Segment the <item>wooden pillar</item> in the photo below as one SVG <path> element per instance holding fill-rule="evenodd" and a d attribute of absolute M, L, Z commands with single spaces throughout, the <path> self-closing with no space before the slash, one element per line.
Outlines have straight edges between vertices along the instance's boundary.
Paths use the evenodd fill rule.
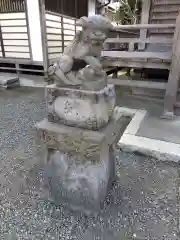
<path fill-rule="evenodd" d="M 49 66 L 48 51 L 47 40 L 46 23 L 46 17 L 45 13 L 46 15 L 45 8 L 45 1 L 43 0 L 39 0 L 40 16 L 41 29 L 42 43 L 43 59 L 44 72 L 44 76 L 47 81 L 48 77 L 48 70 Z"/>
<path fill-rule="evenodd" d="M 176 101 L 178 88 L 179 87 L 180 73 L 180 11 L 176 21 L 176 28 L 174 34 L 173 44 L 172 49 L 172 55 L 171 66 L 168 81 L 166 89 L 165 97 L 164 102 L 164 117 L 167 118 L 173 118 L 174 114 L 174 105 Z"/>
<path fill-rule="evenodd" d="M 1 24 L 0 27 L 0 44 L 2 53 L 2 57 L 5 58 L 5 54 L 4 43 L 2 35 Z"/>
<path fill-rule="evenodd" d="M 149 22 L 150 11 L 151 5 L 151 1 L 153 0 L 143 0 L 142 5 L 141 21 L 141 24 L 148 24 Z M 143 42 L 147 37 L 147 29 L 141 29 L 140 32 L 140 38 L 142 41 Z M 145 43 L 140 43 L 138 47 L 138 49 L 143 50 L 145 49 Z"/>
<path fill-rule="evenodd" d="M 26 19 L 27 27 L 28 35 L 29 49 L 30 54 L 30 58 L 33 62 L 32 46 L 31 41 L 30 26 L 29 21 L 28 11 L 28 7 L 27 0 L 25 0 L 25 11 Z"/>

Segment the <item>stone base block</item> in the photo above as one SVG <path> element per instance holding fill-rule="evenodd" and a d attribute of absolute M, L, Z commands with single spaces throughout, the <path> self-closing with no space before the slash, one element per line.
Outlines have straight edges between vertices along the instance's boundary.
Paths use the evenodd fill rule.
<path fill-rule="evenodd" d="M 99 91 L 88 91 L 76 89 L 68 88 L 61 88 L 54 85 L 48 85 L 46 89 L 47 103 L 48 120 L 55 123 L 59 123 L 67 125 L 76 127 L 80 127 L 88 129 L 95 130 L 99 129 L 105 126 L 109 121 L 111 117 L 115 104 L 116 100 L 114 86 L 110 84 L 103 89 Z"/>
<path fill-rule="evenodd" d="M 93 131 L 80 128 L 70 127 L 50 122 L 46 119 L 36 125 L 37 132 L 42 144 L 47 147 L 46 168 L 45 175 L 48 182 L 51 195 L 57 205 L 66 202 L 74 210 L 78 210 L 82 211 L 86 214 L 99 211 L 102 207 L 109 188 L 115 178 L 115 164 L 113 147 L 117 142 L 123 133 L 131 118 L 117 112 L 107 126 L 100 131 Z"/>
<path fill-rule="evenodd" d="M 10 76 L 6 75 L 4 76 L 0 76 L 0 88 L 10 89 L 13 88 L 20 87 L 20 85 L 19 78 L 16 76 Z"/>
<path fill-rule="evenodd" d="M 162 119 L 171 120 L 175 120 L 176 116 L 175 116 L 174 112 L 164 111 L 163 115 L 161 117 Z"/>
<path fill-rule="evenodd" d="M 109 148 L 109 154 L 108 151 L 103 161 L 96 164 L 79 164 L 77 163 L 81 157 L 80 155 L 72 156 L 70 154 L 66 153 L 56 150 L 48 149 L 48 161 L 45 170 L 45 178 L 50 190 L 50 194 L 54 201 L 58 205 L 64 202 L 69 205 L 71 209 L 81 211 L 88 215 L 93 211 L 98 211 L 102 206 L 109 188 L 110 187 L 115 175 L 114 172 L 114 159 L 113 150 Z M 102 156 L 99 156 L 99 161 L 102 161 Z"/>

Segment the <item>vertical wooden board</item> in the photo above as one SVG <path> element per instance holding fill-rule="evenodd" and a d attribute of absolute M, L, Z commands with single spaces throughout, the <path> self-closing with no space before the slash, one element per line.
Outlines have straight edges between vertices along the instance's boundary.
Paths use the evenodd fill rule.
<path fill-rule="evenodd" d="M 176 27 L 174 35 L 172 51 L 172 59 L 171 66 L 170 70 L 169 77 L 166 90 L 164 106 L 165 110 L 165 112 L 173 112 L 175 102 L 176 102 L 177 93 L 179 85 L 180 75 L 180 43 L 180 12 L 179 14 L 176 21 Z"/>
<path fill-rule="evenodd" d="M 143 0 L 142 7 L 141 23 L 142 24 L 148 24 L 149 22 L 150 10 L 152 2 L 151 1 L 153 0 Z M 141 29 L 140 32 L 140 38 L 142 41 L 146 39 L 147 35 L 147 29 Z M 138 46 L 138 47 L 140 50 L 144 50 L 145 48 L 145 43 L 140 43 Z"/>
<path fill-rule="evenodd" d="M 6 13 L 4 14 L 8 13 L 7 14 L 11 12 L 21 12 L 25 11 L 25 5 L 24 1 L 16 0 L 17 1 L 12 0 L 14 1 L 10 0 L 1 0 L 0 3 L 0 13 Z"/>

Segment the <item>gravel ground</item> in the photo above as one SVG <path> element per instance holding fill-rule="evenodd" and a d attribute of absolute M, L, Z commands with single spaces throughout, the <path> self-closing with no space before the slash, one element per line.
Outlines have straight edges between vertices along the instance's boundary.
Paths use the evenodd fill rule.
<path fill-rule="evenodd" d="M 164 163 L 157 162 L 153 159 L 142 156 L 128 154 L 119 152 L 117 159 L 117 173 L 118 179 L 108 198 L 104 209 L 100 212 L 98 216 L 91 217 L 87 217 L 70 211 L 63 206 L 56 206 L 51 202 L 46 199 L 46 190 L 43 184 L 43 162 L 41 156 L 40 146 L 37 145 L 35 134 L 32 130 L 34 124 L 44 118 L 45 114 L 45 104 L 44 93 L 42 89 L 21 89 L 10 91 L 1 91 L 0 94 L 0 240 L 45 240 L 74 239 L 91 240 L 95 239 L 106 240 L 128 240 L 132 239 L 143 240 L 176 240 L 180 239 L 179 230 L 179 188 L 180 180 L 178 167 Z"/>

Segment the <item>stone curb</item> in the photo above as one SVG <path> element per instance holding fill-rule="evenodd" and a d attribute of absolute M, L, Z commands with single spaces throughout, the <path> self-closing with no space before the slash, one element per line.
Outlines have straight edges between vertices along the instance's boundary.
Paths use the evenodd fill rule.
<path fill-rule="evenodd" d="M 156 158 L 157 160 L 173 162 L 178 163 L 180 163 L 180 145 L 168 142 L 161 141 L 153 139 L 142 137 L 137 136 L 128 134 L 124 134 L 119 142 L 119 146 L 123 151 L 130 152 L 139 153 Z"/>
<path fill-rule="evenodd" d="M 32 88 L 30 87 L 35 88 L 44 88 L 49 84 L 45 83 L 36 83 L 36 81 L 32 80 L 27 80 L 19 78 L 21 79 L 19 79 L 20 83 L 20 87 L 28 87 Z"/>
<path fill-rule="evenodd" d="M 119 142 L 118 145 L 123 151 L 130 152 L 139 153 L 156 158 L 157 160 L 173 162 L 178 163 L 180 163 L 180 144 L 170 143 L 172 142 L 167 142 L 149 138 L 142 137 L 140 136 L 135 136 L 138 131 L 141 123 L 146 115 L 147 111 L 143 110 L 134 110 L 128 109 L 127 108 L 128 112 L 132 111 L 134 112 L 134 116 L 132 120 L 128 126 L 125 132 Z"/>

